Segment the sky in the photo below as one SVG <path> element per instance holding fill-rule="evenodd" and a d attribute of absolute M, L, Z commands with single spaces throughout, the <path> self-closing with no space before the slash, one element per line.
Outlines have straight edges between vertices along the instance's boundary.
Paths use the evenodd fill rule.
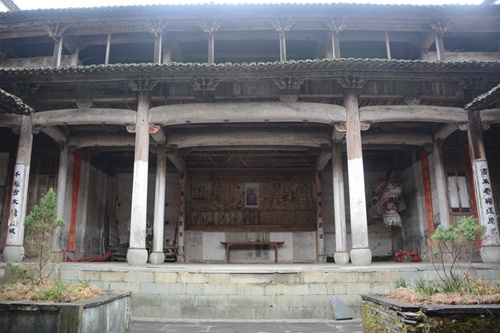
<path fill-rule="evenodd" d="M 321 0 L 301 0 L 297 1 L 291 0 L 218 0 L 88 0 L 82 1 L 60 0 L 12 0 L 21 10 L 52 8 L 86 7 L 109 6 L 134 5 L 167 4 L 188 4 L 211 3 L 219 4 L 228 3 L 234 4 L 239 3 L 365 3 L 388 4 L 402 4 L 423 5 L 434 4 L 432 5 L 451 4 L 465 4 L 476 5 L 482 3 L 484 0 L 339 0 L 335 1 Z"/>

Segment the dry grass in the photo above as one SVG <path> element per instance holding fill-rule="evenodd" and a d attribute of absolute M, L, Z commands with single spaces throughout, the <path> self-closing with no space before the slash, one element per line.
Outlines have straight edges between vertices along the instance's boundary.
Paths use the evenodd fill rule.
<path fill-rule="evenodd" d="M 474 295 L 455 293 L 441 293 L 430 296 L 425 296 L 418 293 L 414 290 L 410 288 L 399 288 L 391 292 L 390 298 L 403 302 L 411 304 L 420 305 L 440 304 L 443 305 L 468 305 L 491 304 L 500 304 L 500 293 L 480 295 Z"/>
<path fill-rule="evenodd" d="M 65 303 L 88 299 L 100 296 L 106 293 L 98 287 L 85 283 L 79 283 L 68 285 L 59 283 L 37 286 L 26 284 L 16 283 L 0 286 L 0 300 L 23 301 L 43 301 L 60 302 Z"/>

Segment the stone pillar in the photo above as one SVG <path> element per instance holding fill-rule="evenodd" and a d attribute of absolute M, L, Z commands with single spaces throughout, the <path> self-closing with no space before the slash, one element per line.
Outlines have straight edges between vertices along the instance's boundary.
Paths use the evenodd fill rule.
<path fill-rule="evenodd" d="M 324 262 L 326 261 L 324 241 L 324 236 L 323 213 L 323 209 L 322 204 L 323 206 L 322 195 L 322 187 L 320 174 L 316 171 L 316 200 L 317 222 L 317 244 L 318 262 Z"/>
<path fill-rule="evenodd" d="M 439 224 L 445 228 L 450 225 L 449 205 L 447 191 L 447 177 L 446 173 L 444 169 L 444 165 L 442 155 L 442 146 L 440 142 L 435 141 L 432 154 L 434 162 L 434 167 L 433 169 L 436 180 L 436 189 L 438 200 Z"/>
<path fill-rule="evenodd" d="M 336 251 L 334 255 L 335 263 L 341 265 L 349 264 L 349 254 L 347 250 L 346 220 L 345 215 L 345 203 L 344 190 L 343 171 L 341 149 L 341 144 L 334 142 L 332 145 L 332 165 L 333 187 L 333 196 L 335 227 L 335 237 Z"/>
<path fill-rule="evenodd" d="M 157 168 L 156 173 L 155 196 L 154 228 L 153 233 L 153 251 L 150 255 L 150 263 L 158 265 L 164 263 L 165 257 L 163 250 L 164 234 L 164 221 L 165 201 L 166 179 L 166 147 L 164 143 L 157 144 Z"/>
<path fill-rule="evenodd" d="M 484 145 L 481 126 L 481 121 L 479 111 L 468 110 L 468 116 L 469 126 L 468 137 L 474 180 L 475 193 L 478 211 L 479 224 L 486 226 L 486 233 L 482 240 L 482 246 L 480 251 L 482 262 L 490 264 L 500 264 L 500 240 L 496 218 L 495 205 L 492 190 L 491 180 L 488 167 Z"/>
<path fill-rule="evenodd" d="M 12 189 L 8 223 L 8 227 L 5 246 L 3 253 L 4 260 L 12 262 L 22 261 L 24 254 L 24 249 L 23 245 L 24 237 L 24 221 L 26 214 L 26 207 L 28 199 L 28 191 L 30 167 L 32 148 L 33 137 L 32 130 L 32 117 L 24 115 L 21 118 L 21 124 L 19 142 Z"/>
<path fill-rule="evenodd" d="M 65 202 L 67 181 L 68 163 L 68 149 L 67 145 L 63 142 L 60 149 L 59 165 L 57 181 L 57 191 L 58 209 L 57 216 L 58 220 L 64 220 Z M 54 231 L 52 250 L 55 254 L 57 253 L 61 253 L 64 246 L 62 242 L 62 233 L 64 228 L 58 226 Z"/>
<path fill-rule="evenodd" d="M 370 265 L 372 256 L 369 246 L 365 191 L 364 171 L 363 164 L 360 121 L 359 118 L 358 97 L 354 89 L 346 89 L 344 97 L 344 104 L 346 108 L 346 137 L 348 164 L 349 196 L 352 244 L 352 248 L 350 253 L 351 261 L 354 265 Z"/>
<path fill-rule="evenodd" d="M 130 238 L 130 246 L 127 255 L 127 260 L 130 266 L 137 266 L 146 265 L 148 258 L 148 253 L 146 249 L 147 190 L 148 184 L 148 168 L 149 146 L 149 133 L 148 114 L 150 106 L 150 91 L 142 90 L 138 90 L 138 107 L 136 125 L 135 151 L 131 215 Z"/>

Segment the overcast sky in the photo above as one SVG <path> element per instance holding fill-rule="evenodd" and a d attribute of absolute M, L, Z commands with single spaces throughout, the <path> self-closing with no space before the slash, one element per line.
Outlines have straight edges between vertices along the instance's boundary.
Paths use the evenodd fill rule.
<path fill-rule="evenodd" d="M 467 4 L 476 5 L 483 2 L 483 0 L 348 0 L 344 1 L 340 0 L 335 1 L 319 0 L 307 0 L 295 1 L 291 0 L 287 1 L 279 0 L 259 0 L 255 1 L 249 0 L 215 0 L 211 1 L 199 0 L 115 0 L 88 0 L 82 1 L 60 0 L 13 0 L 21 10 L 49 8 L 87 7 L 106 6 L 135 5 L 162 4 L 185 4 L 214 3 L 218 4 L 225 3 L 368 3 L 391 4 L 404 4 L 423 5 L 432 4 L 436 5 L 445 4 Z"/>

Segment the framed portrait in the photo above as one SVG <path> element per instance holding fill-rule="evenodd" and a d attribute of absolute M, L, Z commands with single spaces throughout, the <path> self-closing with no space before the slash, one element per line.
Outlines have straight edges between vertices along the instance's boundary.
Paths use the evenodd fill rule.
<path fill-rule="evenodd" d="M 245 184 L 245 207 L 255 207 L 253 208 L 259 207 L 259 184 L 255 183 L 249 183 Z"/>

